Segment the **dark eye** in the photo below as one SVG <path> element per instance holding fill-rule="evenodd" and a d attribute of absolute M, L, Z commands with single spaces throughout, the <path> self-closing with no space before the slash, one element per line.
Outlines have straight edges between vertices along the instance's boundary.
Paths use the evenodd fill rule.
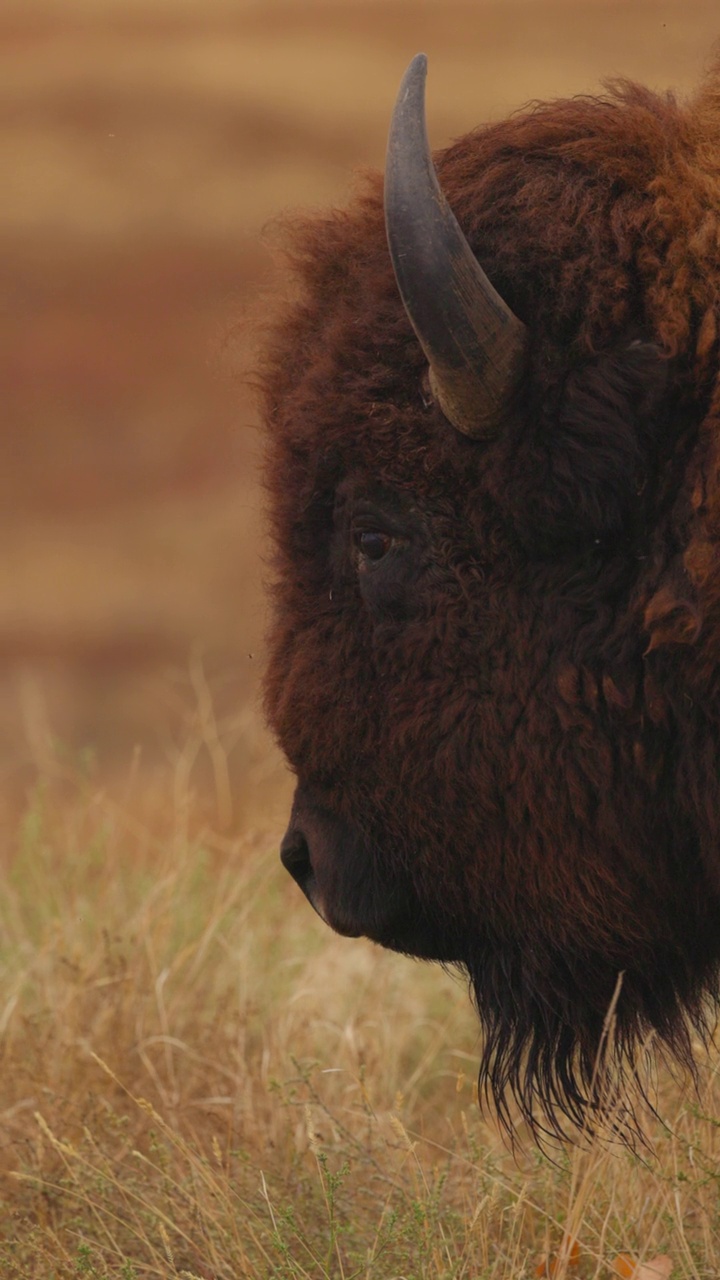
<path fill-rule="evenodd" d="M 355 547 L 364 561 L 376 562 L 382 559 L 390 550 L 394 539 L 389 535 L 375 530 L 355 530 L 353 537 Z"/>

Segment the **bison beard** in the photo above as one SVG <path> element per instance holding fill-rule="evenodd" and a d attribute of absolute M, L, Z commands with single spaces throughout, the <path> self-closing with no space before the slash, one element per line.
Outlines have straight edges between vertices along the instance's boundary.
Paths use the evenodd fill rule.
<path fill-rule="evenodd" d="M 399 951 L 464 967 L 485 1032 L 479 1082 L 508 1124 L 510 1094 L 536 1131 L 586 1123 L 607 1082 L 632 1074 L 639 1046 L 650 1032 L 691 1066 L 690 1027 L 703 1034 L 717 994 L 720 957 L 720 785 L 718 771 L 720 620 L 720 404 L 717 321 L 720 292 L 720 73 L 687 106 L 622 83 L 602 97 L 552 103 L 464 137 L 434 158 L 441 187 L 477 263 L 480 311 L 498 289 L 515 344 L 509 357 L 480 317 L 485 350 L 455 377 L 437 315 L 455 315 L 452 263 L 429 284 L 404 221 L 396 236 L 393 210 L 414 204 L 394 188 L 392 146 L 387 216 L 402 298 L 386 241 L 381 183 L 372 177 L 351 208 L 295 225 L 288 232 L 301 296 L 276 324 L 264 367 L 268 486 L 276 552 L 275 611 L 266 686 L 267 714 L 299 782 L 282 859 L 322 917 L 342 934 L 362 934 Z M 604 1036 L 606 1014 L 617 991 L 615 1034 Z"/>

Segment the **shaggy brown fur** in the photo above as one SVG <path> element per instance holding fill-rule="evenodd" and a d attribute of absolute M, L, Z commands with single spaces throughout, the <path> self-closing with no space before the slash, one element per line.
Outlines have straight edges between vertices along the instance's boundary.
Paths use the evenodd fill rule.
<path fill-rule="evenodd" d="M 720 953 L 720 790 L 718 778 L 720 619 L 720 393 L 717 326 L 720 283 L 720 74 L 687 107 L 628 83 L 613 85 L 605 96 L 550 103 L 462 138 L 436 157 L 440 182 L 481 265 L 530 332 L 529 372 L 497 441 L 483 445 L 456 434 L 423 392 L 424 358 L 399 298 L 386 246 L 380 180 L 372 177 L 354 205 L 294 228 L 293 255 L 302 297 L 278 322 L 264 370 L 269 447 L 267 475 L 276 548 L 277 586 L 266 695 L 269 720 L 299 780 L 290 836 L 308 852 L 313 878 L 307 894 L 336 929 L 365 934 L 397 949 L 465 966 L 485 1032 L 480 1081 L 504 1110 L 509 1089 L 532 1123 L 583 1122 L 606 1011 L 622 972 L 612 1064 L 621 1071 L 651 1028 L 681 1057 L 689 1059 L 688 1019 L 703 1028 L 706 995 L 716 996 Z"/>

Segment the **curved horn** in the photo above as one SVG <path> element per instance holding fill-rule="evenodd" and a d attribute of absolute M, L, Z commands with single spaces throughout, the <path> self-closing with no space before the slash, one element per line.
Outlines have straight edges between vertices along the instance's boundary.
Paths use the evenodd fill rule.
<path fill-rule="evenodd" d="M 486 439 L 497 433 L 505 403 L 521 375 L 527 343 L 527 330 L 495 290 L 479 264 L 439 186 L 428 143 L 425 119 L 426 56 L 418 53 L 405 73 L 394 109 L 388 143 L 384 198 L 387 238 L 398 287 L 413 328 L 429 362 L 431 391 L 446 417 L 463 435 Z"/>

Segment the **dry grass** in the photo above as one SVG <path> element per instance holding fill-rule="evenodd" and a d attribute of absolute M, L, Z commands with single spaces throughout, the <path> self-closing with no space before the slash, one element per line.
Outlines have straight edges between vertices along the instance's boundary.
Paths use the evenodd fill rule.
<path fill-rule="evenodd" d="M 230 1277 L 454 1278 L 507 1280 L 533 1276 L 543 1255 L 554 1257 L 554 1275 L 608 1276 L 611 1259 L 624 1250 L 636 1257 L 670 1253 L 674 1277 L 712 1277 L 720 1270 L 720 1175 L 718 1167 L 720 1100 L 714 1066 L 706 1065 L 699 1095 L 665 1077 L 659 1082 L 659 1119 L 649 1122 L 653 1151 L 634 1155 L 611 1144 L 512 1156 L 475 1104 L 476 1028 L 463 986 L 447 974 L 332 935 L 313 916 L 277 863 L 276 849 L 288 788 L 273 758 L 259 759 L 249 773 L 235 837 L 222 836 L 191 788 L 192 762 L 204 744 L 200 735 L 164 774 L 128 778 L 124 796 L 99 789 L 90 769 L 60 761 L 38 781 L 16 833 L 14 856 L 3 877 L 0 967 L 0 1110 L 3 1156 L 0 1274 L 11 1277 Z M 577 1262 L 558 1255 L 564 1238 L 580 1242 Z M 276 811 L 257 799 L 262 787 L 276 798 Z M 218 803 L 223 810 L 222 769 L 216 769 Z"/>

